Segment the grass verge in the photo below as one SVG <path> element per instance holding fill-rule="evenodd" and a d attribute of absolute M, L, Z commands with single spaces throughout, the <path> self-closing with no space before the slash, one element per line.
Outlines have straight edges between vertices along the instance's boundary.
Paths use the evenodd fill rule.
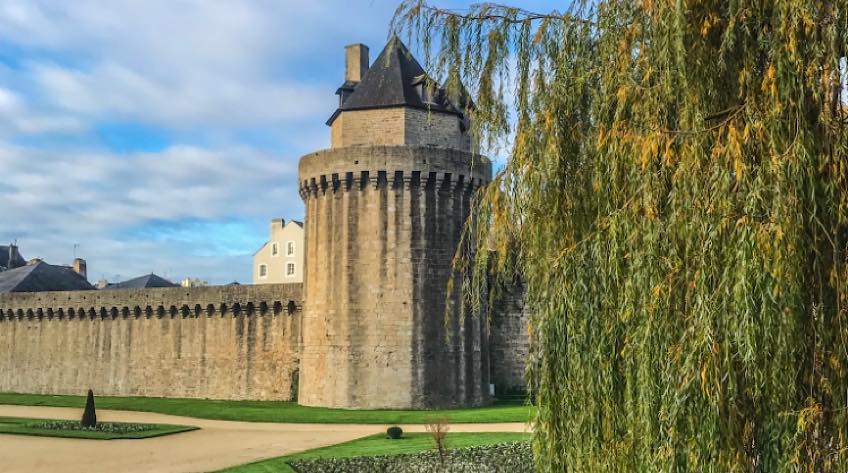
<path fill-rule="evenodd" d="M 0 417 L 0 434 L 28 435 L 33 436 L 102 440 L 125 439 L 139 439 L 156 437 L 194 430 L 198 427 L 176 425 L 108 423 L 108 426 L 116 427 L 116 431 L 100 430 L 84 430 L 73 428 L 47 428 L 43 426 L 51 423 L 62 424 L 67 422 L 44 419 L 38 419 L 11 417 Z"/>
<path fill-rule="evenodd" d="M 404 433 L 403 439 L 393 440 L 387 439 L 385 433 L 382 433 L 339 444 L 234 467 L 222 470 L 216 473 L 294 473 L 288 462 L 298 460 L 306 460 L 326 458 L 347 458 L 361 456 L 396 455 L 424 452 L 433 450 L 433 441 L 429 433 Z M 464 448 L 530 440 L 532 434 L 524 433 L 449 433 L 447 437 L 447 448 Z"/>
<path fill-rule="evenodd" d="M 209 419 L 258 422 L 361 424 L 423 424 L 435 418 L 444 418 L 450 423 L 482 423 L 527 422 L 533 414 L 533 408 L 520 401 L 500 401 L 491 406 L 477 408 L 434 410 L 353 410 L 310 407 L 301 406 L 294 402 L 274 401 L 238 401 L 166 398 L 97 396 L 97 409 L 106 409 L 140 411 Z M 65 396 L 0 393 L 0 404 L 61 407 L 82 407 L 85 403 L 85 396 Z"/>

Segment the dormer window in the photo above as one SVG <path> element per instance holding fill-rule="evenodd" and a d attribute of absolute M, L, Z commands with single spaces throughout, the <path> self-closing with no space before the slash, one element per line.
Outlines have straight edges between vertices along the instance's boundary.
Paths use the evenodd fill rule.
<path fill-rule="evenodd" d="M 416 81 L 413 86 L 419 98 L 423 103 L 428 104 L 435 104 L 433 97 L 424 77 Z"/>

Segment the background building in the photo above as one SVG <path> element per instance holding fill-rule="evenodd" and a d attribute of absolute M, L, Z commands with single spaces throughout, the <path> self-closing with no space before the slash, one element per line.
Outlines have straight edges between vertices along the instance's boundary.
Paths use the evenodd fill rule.
<path fill-rule="evenodd" d="M 270 284 L 303 283 L 304 254 L 304 231 L 302 222 L 291 220 L 287 223 L 282 218 L 271 220 L 270 231 L 270 239 L 254 254 L 253 265 L 253 284 Z"/>
<path fill-rule="evenodd" d="M 8 246 L 0 246 L 0 293 L 42 292 L 51 291 L 79 291 L 95 289 L 87 280 L 87 264 L 85 260 L 80 258 L 75 258 L 71 266 L 51 265 L 38 258 L 31 259 L 28 263 L 19 252 L 18 247 L 13 244 Z"/>
<path fill-rule="evenodd" d="M 188 288 L 195 287 L 204 287 L 209 286 L 208 281 L 197 278 L 186 277 L 181 281 L 180 286 Z"/>
<path fill-rule="evenodd" d="M 20 253 L 19 254 L 18 248 L 15 244 L 11 244 L 8 246 L 0 246 L 0 271 L 4 271 L 10 269 L 12 269 L 26 265 L 26 261 Z"/>
<path fill-rule="evenodd" d="M 162 277 L 152 273 L 148 274 L 124 281 L 115 283 L 109 283 L 105 281 L 98 281 L 97 288 L 100 289 L 134 289 L 157 288 L 179 287 L 180 286 Z"/>

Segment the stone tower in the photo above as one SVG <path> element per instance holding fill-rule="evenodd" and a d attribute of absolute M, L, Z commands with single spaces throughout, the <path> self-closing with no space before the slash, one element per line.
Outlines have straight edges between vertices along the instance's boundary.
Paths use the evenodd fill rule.
<path fill-rule="evenodd" d="M 474 191 L 491 179 L 491 163 L 472 151 L 464 108 L 452 103 L 442 89 L 428 93 L 426 73 L 399 39 L 393 37 L 369 69 L 368 48 L 361 44 L 346 47 L 346 78 L 339 90 L 339 107 L 327 123 L 331 128 L 331 148 L 303 156 L 299 165 L 300 192 L 306 207 L 306 252 L 299 404 L 347 408 L 419 408 L 482 405 L 489 401 L 488 344 L 481 319 L 460 316 L 458 291 L 447 292 L 453 259 Z M 446 300 L 452 300 L 452 317 L 445 319 Z"/>

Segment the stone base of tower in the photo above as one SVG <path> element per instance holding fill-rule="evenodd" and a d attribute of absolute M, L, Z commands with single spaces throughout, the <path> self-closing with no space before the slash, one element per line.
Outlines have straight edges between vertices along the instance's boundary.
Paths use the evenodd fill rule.
<path fill-rule="evenodd" d="M 488 345 L 483 319 L 461 315 L 458 288 L 447 293 L 452 261 L 470 208 L 473 191 L 490 178 L 491 166 L 487 160 L 464 151 L 412 146 L 366 146 L 330 149 L 303 157 L 300 164 L 301 193 L 306 205 L 306 265 L 299 400 L 302 405 L 348 408 L 430 408 L 474 406 L 489 404 Z M 451 301 L 451 312 L 446 312 L 446 302 Z"/>

